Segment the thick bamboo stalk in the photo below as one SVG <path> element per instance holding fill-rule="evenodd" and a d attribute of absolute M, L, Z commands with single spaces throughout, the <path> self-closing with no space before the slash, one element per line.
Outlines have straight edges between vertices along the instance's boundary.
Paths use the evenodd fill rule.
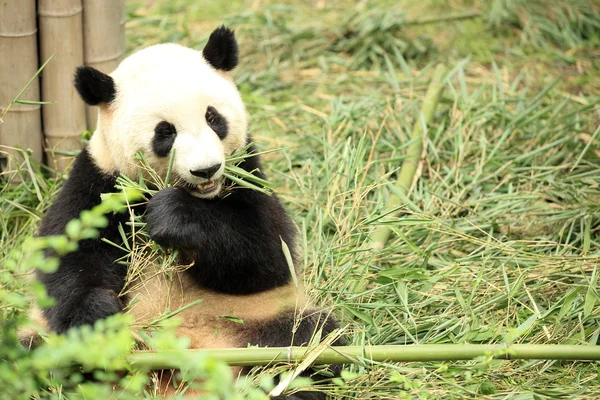
<path fill-rule="evenodd" d="M 40 53 L 42 59 L 46 59 L 54 54 L 54 59 L 44 70 L 42 74 L 42 99 L 55 104 L 44 105 L 42 110 L 48 163 L 53 169 L 64 170 L 73 159 L 65 154 L 81 148 L 80 135 L 86 128 L 85 110 L 84 105 L 73 87 L 73 74 L 77 66 L 83 65 L 83 46 L 82 7 L 81 0 L 38 0 L 38 8 L 40 35 Z"/>
<path fill-rule="evenodd" d="M 83 0 L 84 63 L 105 73 L 111 73 L 119 64 L 125 53 L 125 0 Z M 87 126 L 90 131 L 95 130 L 97 121 L 97 108 L 93 106 L 86 106 Z"/>
<path fill-rule="evenodd" d="M 40 104 L 11 104 L 15 97 L 35 74 L 38 68 L 37 29 L 36 23 L 35 0 L 6 0 L 0 2 L 0 114 L 2 121 L 0 125 L 0 145 L 30 150 L 33 158 L 41 162 L 42 157 L 42 134 Z M 39 79 L 35 78 L 26 91 L 20 96 L 20 100 L 26 100 L 36 102 L 40 99 Z M 0 149 L 0 158 L 11 157 L 11 162 L 5 167 L 7 171 L 15 170 L 16 166 L 12 161 L 21 162 L 20 156 L 14 157 L 16 153 L 4 147 Z"/>
<path fill-rule="evenodd" d="M 410 362 L 471 360 L 481 356 L 509 360 L 523 359 L 558 360 L 580 360 L 585 361 L 600 360 L 600 346 L 588 345 L 551 345 L 519 344 L 511 345 L 503 344 L 489 345 L 467 344 L 433 344 L 429 345 L 412 345 L 352 346 L 340 346 L 327 348 L 314 358 L 313 365 L 361 363 L 364 359 L 379 362 Z M 233 366 L 253 366 L 283 363 L 298 363 L 307 357 L 310 350 L 304 347 L 284 347 L 280 348 L 251 348 L 190 350 L 185 352 L 163 351 L 159 352 L 147 351 L 139 351 L 127 356 L 127 362 L 138 368 L 156 370 L 180 367 L 178 360 L 187 355 L 191 356 L 202 353 Z"/>

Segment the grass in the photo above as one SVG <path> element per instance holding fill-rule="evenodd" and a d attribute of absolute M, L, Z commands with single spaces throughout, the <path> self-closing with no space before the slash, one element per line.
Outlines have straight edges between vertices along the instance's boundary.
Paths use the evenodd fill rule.
<path fill-rule="evenodd" d="M 473 343 L 478 344 L 597 344 L 600 333 L 600 298 L 597 284 L 600 261 L 599 98 L 600 12 L 593 1 L 513 1 L 443 0 L 349 2 L 345 0 L 300 2 L 262 0 L 250 2 L 145 1 L 128 1 L 127 43 L 130 51 L 150 44 L 170 40 L 201 49 L 213 27 L 225 22 L 235 28 L 242 53 L 235 76 L 251 116 L 251 132 L 260 150 L 283 149 L 263 156 L 267 176 L 301 231 L 305 277 L 312 299 L 341 316 L 352 345 L 381 345 Z M 476 360 L 459 362 L 364 363 L 346 367 L 343 385 L 327 388 L 337 398 L 479 398 L 494 399 L 597 398 L 600 391 L 598 362 Z M 1 188 L 0 260 L 32 234 L 63 180 L 45 179 L 31 166 L 20 172 L 27 180 Z M 435 63 L 443 62 L 451 71 L 429 131 L 420 176 L 409 198 L 393 189 Z M 369 252 L 369 233 L 384 225 L 393 232 L 384 250 Z M 404 201 L 391 213 L 384 212 L 394 194 Z M 353 292 L 354 283 L 366 279 L 368 284 L 363 292 Z M 448 16 L 466 14 L 470 17 L 445 20 Z M 4 316 L 11 307 L 1 305 Z M 251 378 L 260 381 L 259 371 Z"/>

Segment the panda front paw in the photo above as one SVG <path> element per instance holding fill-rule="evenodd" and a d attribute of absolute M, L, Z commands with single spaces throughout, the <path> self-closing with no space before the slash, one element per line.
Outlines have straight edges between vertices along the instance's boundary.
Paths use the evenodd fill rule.
<path fill-rule="evenodd" d="M 185 215 L 184 207 L 187 193 L 183 189 L 171 187 L 161 190 L 151 198 L 148 204 L 145 218 L 147 231 L 153 241 L 164 247 L 172 248 L 181 246 L 182 236 L 181 232 L 184 228 L 185 221 L 181 218 Z"/>

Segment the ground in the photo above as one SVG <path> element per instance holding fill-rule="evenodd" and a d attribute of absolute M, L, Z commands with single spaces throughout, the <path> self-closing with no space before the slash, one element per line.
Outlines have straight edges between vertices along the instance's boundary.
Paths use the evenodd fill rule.
<path fill-rule="evenodd" d="M 597 344 L 600 333 L 600 300 L 597 283 L 600 258 L 600 148 L 598 144 L 600 113 L 600 5 L 593 1 L 458 0 L 386 1 L 250 1 L 206 2 L 190 0 L 154 1 L 128 0 L 127 51 L 168 40 L 201 49 L 212 29 L 223 23 L 235 29 L 241 48 L 240 66 L 234 73 L 251 117 L 250 131 L 261 149 L 281 149 L 266 156 L 265 170 L 302 233 L 304 278 L 315 301 L 339 315 L 353 345 L 490 343 Z M 598 362 L 502 361 L 479 359 L 466 362 L 365 363 L 346 367 L 345 383 L 328 389 L 335 398 L 481 398 L 490 399 L 599 398 L 600 390 Z M 0 261 L 34 231 L 40 217 L 54 197 L 63 179 L 39 178 L 3 189 Z M 413 190 L 392 213 L 385 213 L 413 126 L 420 122 L 417 114 L 436 63 L 444 63 L 450 70 L 443 96 L 428 130 L 426 149 Z M 382 224 L 390 226 L 393 232 L 383 251 L 369 252 L 369 233 Z M 9 307 L 4 295 L 2 311 Z"/>

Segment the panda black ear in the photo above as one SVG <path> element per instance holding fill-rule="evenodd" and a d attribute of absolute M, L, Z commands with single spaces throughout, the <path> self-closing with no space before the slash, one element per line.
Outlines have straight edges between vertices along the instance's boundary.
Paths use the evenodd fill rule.
<path fill-rule="evenodd" d="M 99 71 L 91 67 L 85 66 L 77 68 L 75 73 L 74 86 L 85 103 L 89 105 L 97 105 L 101 103 L 110 103 L 116 98 L 116 87 L 114 81 L 110 76 Z"/>
<path fill-rule="evenodd" d="M 238 46 L 234 32 L 225 26 L 221 26 L 212 32 L 206 45 L 203 51 L 203 55 L 206 61 L 214 68 L 218 70 L 229 71 L 233 70 L 238 65 Z"/>

